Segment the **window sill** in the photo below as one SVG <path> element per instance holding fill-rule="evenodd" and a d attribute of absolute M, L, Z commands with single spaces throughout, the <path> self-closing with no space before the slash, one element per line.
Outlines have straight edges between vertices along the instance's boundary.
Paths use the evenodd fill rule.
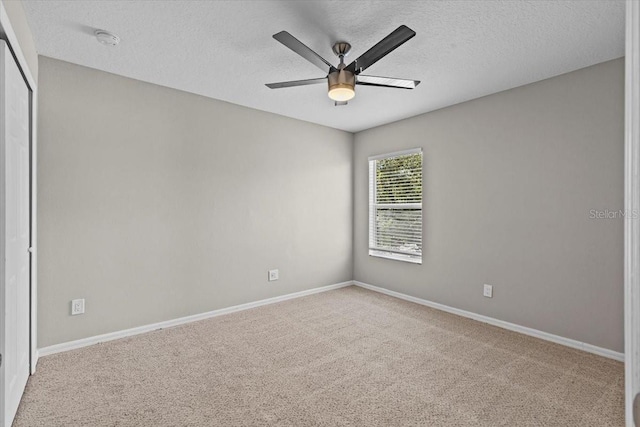
<path fill-rule="evenodd" d="M 415 264 L 422 264 L 422 258 L 420 257 L 408 255 L 394 253 L 376 250 L 369 249 L 369 256 L 383 258 Z"/>

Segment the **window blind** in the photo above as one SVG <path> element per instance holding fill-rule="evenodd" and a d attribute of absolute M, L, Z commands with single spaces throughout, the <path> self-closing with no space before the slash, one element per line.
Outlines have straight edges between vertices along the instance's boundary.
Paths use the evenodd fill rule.
<path fill-rule="evenodd" d="M 369 158 L 369 198 L 370 202 L 369 235 L 369 255 L 418 263 L 422 263 L 422 149 L 415 149 L 406 151 L 373 157 Z"/>

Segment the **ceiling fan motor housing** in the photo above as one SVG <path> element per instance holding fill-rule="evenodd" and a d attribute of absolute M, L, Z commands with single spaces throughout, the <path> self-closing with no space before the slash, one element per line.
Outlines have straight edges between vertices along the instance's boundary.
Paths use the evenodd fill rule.
<path fill-rule="evenodd" d="M 328 76 L 328 86 L 330 98 L 339 101 L 347 101 L 355 96 L 355 85 L 356 83 L 355 74 L 343 68 L 343 69 L 333 71 Z"/>

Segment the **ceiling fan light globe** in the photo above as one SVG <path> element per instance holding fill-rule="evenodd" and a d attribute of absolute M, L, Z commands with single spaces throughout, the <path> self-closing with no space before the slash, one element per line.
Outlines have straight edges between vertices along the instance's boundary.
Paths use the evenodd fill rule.
<path fill-rule="evenodd" d="M 331 88 L 328 93 L 329 98 L 335 101 L 341 102 L 348 101 L 354 98 L 355 94 L 353 87 L 345 84 L 346 85 L 337 85 Z"/>
<path fill-rule="evenodd" d="M 329 98 L 335 101 L 342 102 L 351 100 L 355 95 L 355 84 L 356 82 L 354 74 L 344 69 L 340 69 L 330 73 L 328 76 L 328 94 Z"/>

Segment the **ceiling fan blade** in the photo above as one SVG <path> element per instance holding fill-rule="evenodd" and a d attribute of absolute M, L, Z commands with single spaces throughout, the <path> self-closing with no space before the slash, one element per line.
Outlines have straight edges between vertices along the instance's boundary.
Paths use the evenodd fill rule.
<path fill-rule="evenodd" d="M 408 89 L 413 89 L 421 82 L 416 80 L 401 79 L 395 78 L 364 75 L 358 75 L 356 78 L 356 84 L 363 85 Z"/>
<path fill-rule="evenodd" d="M 360 73 L 416 35 L 416 33 L 405 25 L 402 25 L 395 30 L 347 66 L 346 69 L 356 74 Z"/>
<path fill-rule="evenodd" d="M 273 38 L 281 43 L 324 71 L 327 72 L 327 69 L 334 69 L 333 65 L 308 47 L 286 31 L 282 31 L 273 35 Z"/>
<path fill-rule="evenodd" d="M 334 106 L 340 106 L 347 105 L 348 103 L 348 101 L 335 101 L 334 104 Z"/>
<path fill-rule="evenodd" d="M 309 79 L 304 80 L 292 81 L 272 83 L 266 84 L 266 86 L 272 89 L 291 87 L 308 85 L 324 83 L 326 84 L 328 78 L 324 77 L 323 78 Z"/>

